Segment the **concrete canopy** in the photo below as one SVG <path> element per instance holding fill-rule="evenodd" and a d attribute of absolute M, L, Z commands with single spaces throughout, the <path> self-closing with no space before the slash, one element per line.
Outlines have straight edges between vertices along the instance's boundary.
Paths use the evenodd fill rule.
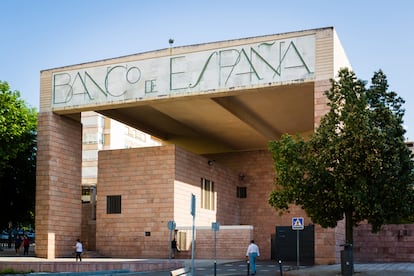
<path fill-rule="evenodd" d="M 167 143 L 174 143 L 199 154 L 219 152 L 250 150 L 266 148 L 269 141 L 278 138 L 285 133 L 299 133 L 304 134 L 313 132 L 314 122 L 314 109 L 313 82 L 305 82 L 284 85 L 257 87 L 249 89 L 184 97 L 172 99 L 159 99 L 149 102 L 140 102 L 123 107 L 97 111 L 100 113 L 159 138 Z"/>
<path fill-rule="evenodd" d="M 63 115 L 77 114 L 84 111 L 95 111 L 152 135 L 167 143 L 172 143 L 198 154 L 265 149 L 270 140 L 277 139 L 285 133 L 308 135 L 312 133 L 320 112 L 314 108 L 322 91 L 315 97 L 317 83 L 333 78 L 338 68 L 350 65 L 333 28 L 319 29 L 172 48 L 94 62 L 47 70 L 42 72 L 42 79 L 41 111 L 50 111 Z"/>

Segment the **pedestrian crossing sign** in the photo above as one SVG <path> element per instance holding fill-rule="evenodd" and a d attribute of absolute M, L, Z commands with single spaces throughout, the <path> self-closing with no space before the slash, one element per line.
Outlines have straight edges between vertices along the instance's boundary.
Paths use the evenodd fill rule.
<path fill-rule="evenodd" d="M 295 230 L 303 230 L 304 228 L 304 221 L 303 217 L 293 217 L 292 220 L 292 229 Z"/>

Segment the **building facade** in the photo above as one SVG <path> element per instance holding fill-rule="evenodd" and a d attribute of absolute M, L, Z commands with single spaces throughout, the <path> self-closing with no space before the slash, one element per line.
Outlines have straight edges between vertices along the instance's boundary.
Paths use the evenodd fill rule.
<path fill-rule="evenodd" d="M 106 256 L 140 258 L 168 258 L 170 237 L 176 237 L 183 257 L 187 256 L 194 245 L 196 257 L 206 258 L 212 253 L 211 242 L 213 238 L 212 223 L 220 223 L 218 247 L 223 258 L 244 258 L 245 248 L 253 237 L 260 247 L 263 259 L 279 257 L 283 241 L 278 231 L 291 227 L 294 217 L 301 217 L 307 234 L 308 257 L 316 263 L 337 263 L 345 232 L 341 223 L 334 229 L 325 229 L 313 224 L 300 207 L 292 206 L 289 213 L 281 216 L 267 202 L 268 195 L 274 188 L 274 172 L 272 159 L 267 147 L 269 141 L 277 139 L 284 133 L 298 133 L 304 136 L 311 134 L 328 109 L 324 92 L 330 88 L 330 81 L 341 67 L 351 67 L 333 27 L 310 30 L 172 48 L 42 71 L 38 135 L 37 181 L 36 200 L 36 256 L 46 258 L 69 256 L 74 242 L 79 237 L 86 239 L 88 247 Z M 88 149 L 88 141 L 107 141 L 104 128 L 87 131 L 89 118 L 81 115 L 92 111 L 159 138 L 160 144 L 151 147 L 108 150 L 102 145 L 97 155 Z M 84 222 L 88 218 L 79 196 L 84 185 L 96 186 L 96 221 Z"/>

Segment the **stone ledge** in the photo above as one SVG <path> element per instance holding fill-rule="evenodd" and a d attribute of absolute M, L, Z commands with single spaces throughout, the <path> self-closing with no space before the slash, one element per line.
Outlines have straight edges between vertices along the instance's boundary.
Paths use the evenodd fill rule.
<path fill-rule="evenodd" d="M 100 271 L 123 270 L 127 270 L 133 272 L 156 271 L 165 271 L 172 270 L 184 267 L 184 261 L 176 260 L 135 260 L 119 259 L 85 260 L 81 262 L 76 262 L 73 260 L 45 260 L 43 259 L 26 261 L 25 258 L 3 258 L 0 262 L 0 271 L 6 269 L 12 269 L 16 271 L 49 272 L 81 272 Z"/>

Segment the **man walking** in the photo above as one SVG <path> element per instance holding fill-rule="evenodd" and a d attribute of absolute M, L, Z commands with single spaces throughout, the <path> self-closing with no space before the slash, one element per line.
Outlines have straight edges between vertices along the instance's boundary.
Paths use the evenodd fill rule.
<path fill-rule="evenodd" d="M 83 247 L 81 242 L 80 239 L 77 239 L 75 247 L 75 251 L 76 257 L 75 255 L 76 261 L 77 262 L 79 258 L 80 263 L 82 260 L 82 259 L 81 255 L 83 251 Z"/>
<path fill-rule="evenodd" d="M 256 273 L 256 258 L 261 255 L 260 254 L 259 252 L 259 248 L 254 242 L 254 240 L 251 240 L 251 242 L 247 249 L 246 254 L 246 258 L 248 258 L 250 265 L 251 275 L 255 275 Z"/>

